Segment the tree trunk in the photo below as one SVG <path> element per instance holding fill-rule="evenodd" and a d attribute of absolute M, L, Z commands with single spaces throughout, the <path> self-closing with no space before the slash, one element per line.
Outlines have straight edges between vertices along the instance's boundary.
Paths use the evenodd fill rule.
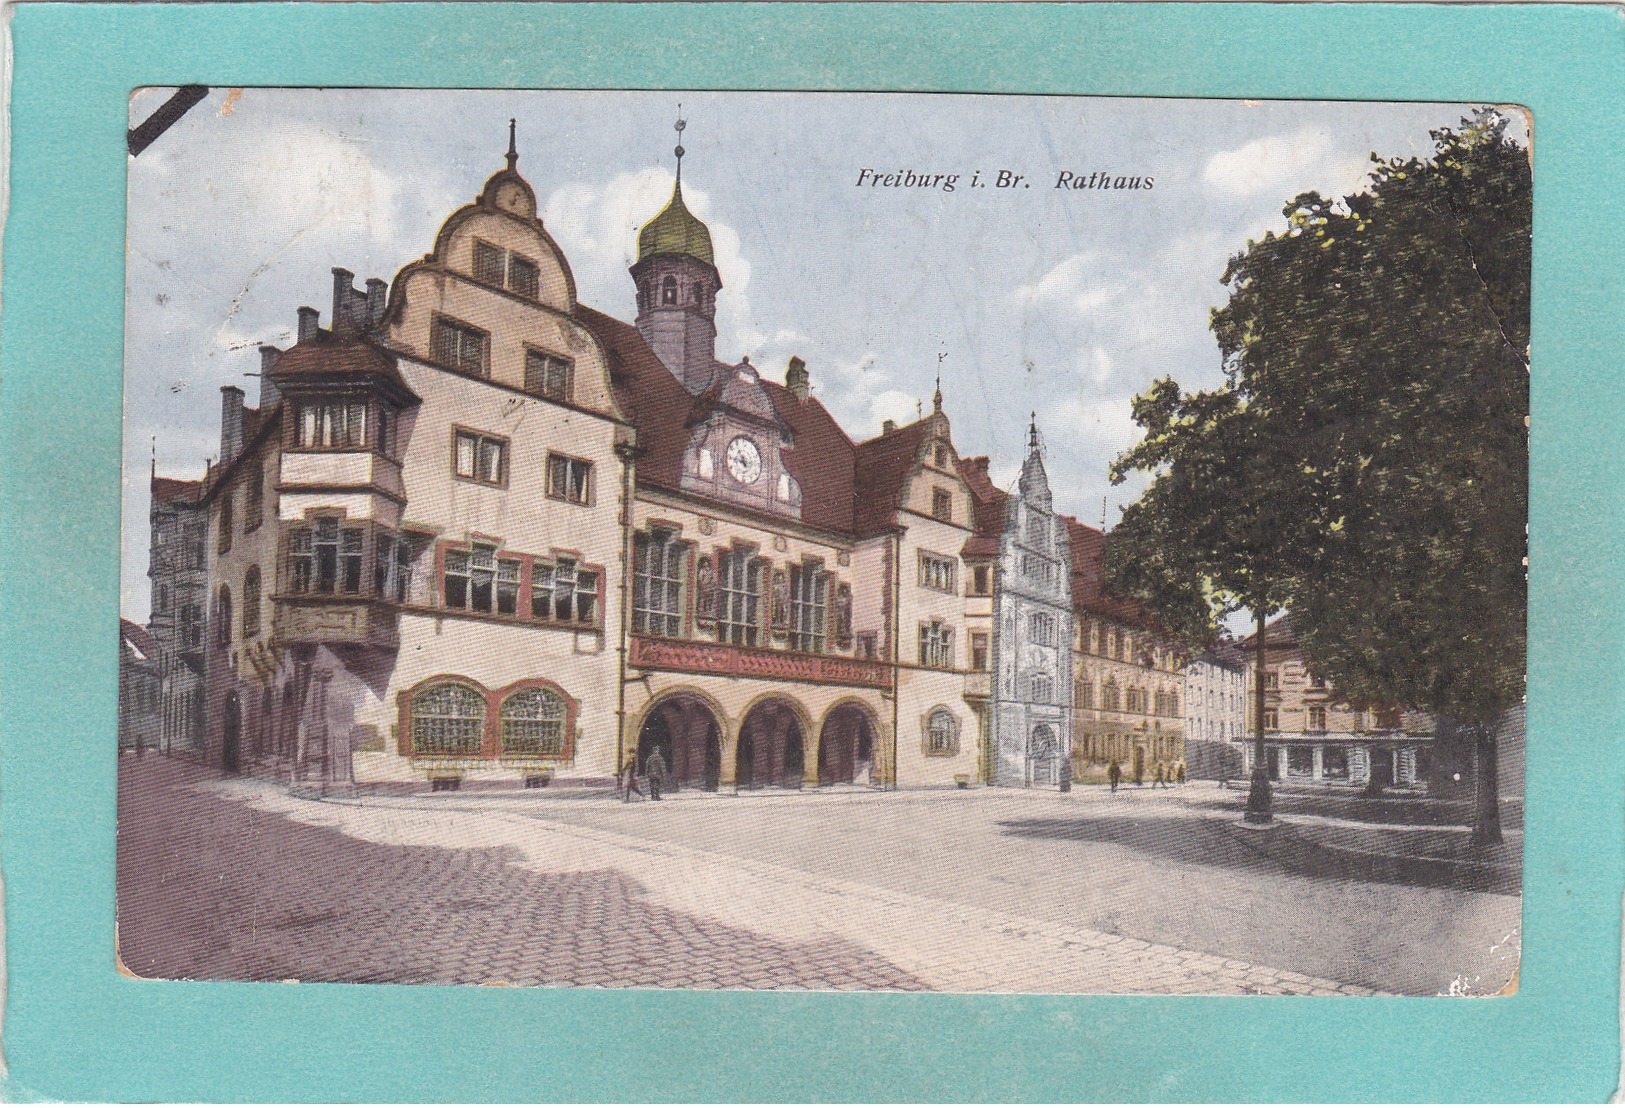
<path fill-rule="evenodd" d="M 1472 725 L 1470 729 L 1474 739 L 1475 769 L 1475 803 L 1474 822 L 1471 842 L 1475 847 L 1503 843 L 1498 794 L 1498 750 L 1495 731 L 1496 720 Z"/>
<path fill-rule="evenodd" d="M 1267 749 L 1265 743 L 1266 657 L 1264 605 L 1255 606 L 1256 632 L 1254 697 L 1255 701 L 1254 756 L 1244 823 L 1268 826 L 1272 821 L 1272 789 L 1269 775 Z"/>

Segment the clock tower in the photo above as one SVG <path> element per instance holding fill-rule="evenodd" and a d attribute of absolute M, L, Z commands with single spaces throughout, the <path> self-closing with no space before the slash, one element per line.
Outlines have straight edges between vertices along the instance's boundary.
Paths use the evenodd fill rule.
<path fill-rule="evenodd" d="M 746 358 L 734 367 L 718 366 L 716 382 L 697 397 L 690 413 L 691 434 L 685 456 L 681 486 L 684 491 L 778 515 L 800 518 L 801 488 L 785 461 L 793 444 L 791 432 L 778 413 L 755 367 Z"/>
<path fill-rule="evenodd" d="M 691 393 L 699 394 L 715 383 L 719 367 L 715 360 L 715 325 L 716 295 L 723 284 L 716 266 L 708 227 L 688 210 L 681 191 L 681 160 L 685 149 L 679 144 L 675 149 L 678 173 L 670 201 L 639 233 L 638 260 L 629 270 L 636 286 L 638 312 L 635 325 L 656 355 Z M 675 126 L 680 138 L 686 122 L 680 119 Z"/>

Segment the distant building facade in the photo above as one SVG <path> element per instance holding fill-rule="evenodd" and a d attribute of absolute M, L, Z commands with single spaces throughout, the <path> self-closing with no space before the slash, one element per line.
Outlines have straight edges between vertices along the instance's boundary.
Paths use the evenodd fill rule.
<path fill-rule="evenodd" d="M 151 609 L 148 630 L 155 648 L 154 660 L 159 682 L 158 747 L 166 753 L 200 758 L 204 751 L 204 696 L 203 663 L 209 592 L 208 514 L 202 502 L 202 481 L 163 478 L 153 475 L 151 479 L 149 570 Z"/>
<path fill-rule="evenodd" d="M 1249 686 L 1246 657 L 1234 643 L 1221 640 L 1187 662 L 1184 670 L 1185 754 L 1189 776 L 1208 780 L 1242 778 L 1246 764 L 1241 745 L 1250 738 L 1247 732 Z"/>
<path fill-rule="evenodd" d="M 118 723 L 118 750 L 139 752 L 158 748 L 160 741 L 159 719 L 160 681 L 156 658 L 157 648 L 145 628 L 126 619 L 120 619 Z"/>
<path fill-rule="evenodd" d="M 1266 624 L 1264 728 L 1270 778 L 1286 783 L 1353 786 L 1372 789 L 1424 789 L 1437 770 L 1433 759 L 1438 745 L 1435 718 L 1426 713 L 1391 706 L 1348 703 L 1324 677 L 1314 672 L 1297 641 L 1288 616 L 1282 616 Z M 1256 635 L 1239 644 L 1249 659 L 1248 688 L 1253 688 L 1256 659 Z M 1250 774 L 1253 763 L 1253 744 L 1243 743 L 1245 766 Z M 1249 732 L 1256 718 L 1249 696 Z"/>

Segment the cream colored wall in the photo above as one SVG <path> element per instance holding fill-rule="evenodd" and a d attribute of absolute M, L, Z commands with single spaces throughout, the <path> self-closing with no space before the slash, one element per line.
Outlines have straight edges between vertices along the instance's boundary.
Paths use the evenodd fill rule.
<path fill-rule="evenodd" d="M 1159 738 L 1173 747 L 1172 758 L 1182 757 L 1185 700 L 1183 672 L 1171 667 L 1170 648 L 1142 631 L 1092 615 L 1079 622 L 1084 648 L 1075 651 L 1075 676 L 1093 684 L 1093 709 L 1075 708 L 1074 748 L 1080 759 L 1086 760 L 1091 736 L 1106 731 L 1127 736 L 1134 742 L 1148 742 Z M 1119 661 L 1113 656 L 1094 652 L 1094 643 L 1082 627 L 1105 628 L 1109 631 L 1122 630 L 1125 636 L 1125 658 L 1135 658 L 1146 644 L 1155 644 L 1163 664 L 1157 668 L 1144 667 L 1129 661 Z M 1176 716 L 1156 716 L 1157 691 L 1179 693 L 1182 712 Z M 1118 687 L 1120 710 L 1113 712 L 1099 707 L 1103 702 L 1101 689 L 1107 678 L 1115 678 Z M 1127 712 L 1127 690 L 1134 685 L 1146 690 L 1146 712 Z"/>
<path fill-rule="evenodd" d="M 280 536 L 278 495 L 275 490 L 280 452 L 273 437 L 239 465 L 230 486 L 233 502 L 233 539 L 230 551 L 219 553 L 220 496 L 211 503 L 206 551 L 211 564 L 206 610 L 212 621 L 221 583 L 229 587 L 232 600 L 230 663 L 241 679 L 263 684 L 272 664 L 266 648 L 272 632 L 273 608 L 271 598 L 279 589 Z M 243 580 L 248 567 L 258 565 L 261 577 L 259 633 L 246 641 L 242 635 L 243 601 Z M 264 476 L 261 522 L 255 530 L 245 533 L 247 476 L 255 463 L 263 466 Z M 208 631 L 212 638 L 216 631 L 211 621 Z"/>

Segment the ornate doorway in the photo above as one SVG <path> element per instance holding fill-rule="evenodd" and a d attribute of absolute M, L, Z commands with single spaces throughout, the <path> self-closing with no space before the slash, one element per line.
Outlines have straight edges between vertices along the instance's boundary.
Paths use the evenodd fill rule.
<path fill-rule="evenodd" d="M 789 703 L 775 699 L 760 703 L 750 710 L 741 725 L 735 780 L 739 788 L 777 787 L 801 788 L 805 779 L 804 738 L 799 715 Z"/>
<path fill-rule="evenodd" d="M 872 713 L 865 707 L 852 702 L 836 706 L 826 715 L 820 731 L 818 751 L 818 780 L 821 785 L 852 783 L 863 785 L 872 784 L 875 728 Z"/>
<path fill-rule="evenodd" d="M 708 703 L 698 697 L 679 693 L 662 698 L 646 715 L 639 734 L 637 761 L 640 773 L 645 772 L 648 758 L 657 748 L 666 764 L 669 783 L 673 789 L 688 787 L 714 791 L 719 787 L 721 778 L 721 727 Z"/>

